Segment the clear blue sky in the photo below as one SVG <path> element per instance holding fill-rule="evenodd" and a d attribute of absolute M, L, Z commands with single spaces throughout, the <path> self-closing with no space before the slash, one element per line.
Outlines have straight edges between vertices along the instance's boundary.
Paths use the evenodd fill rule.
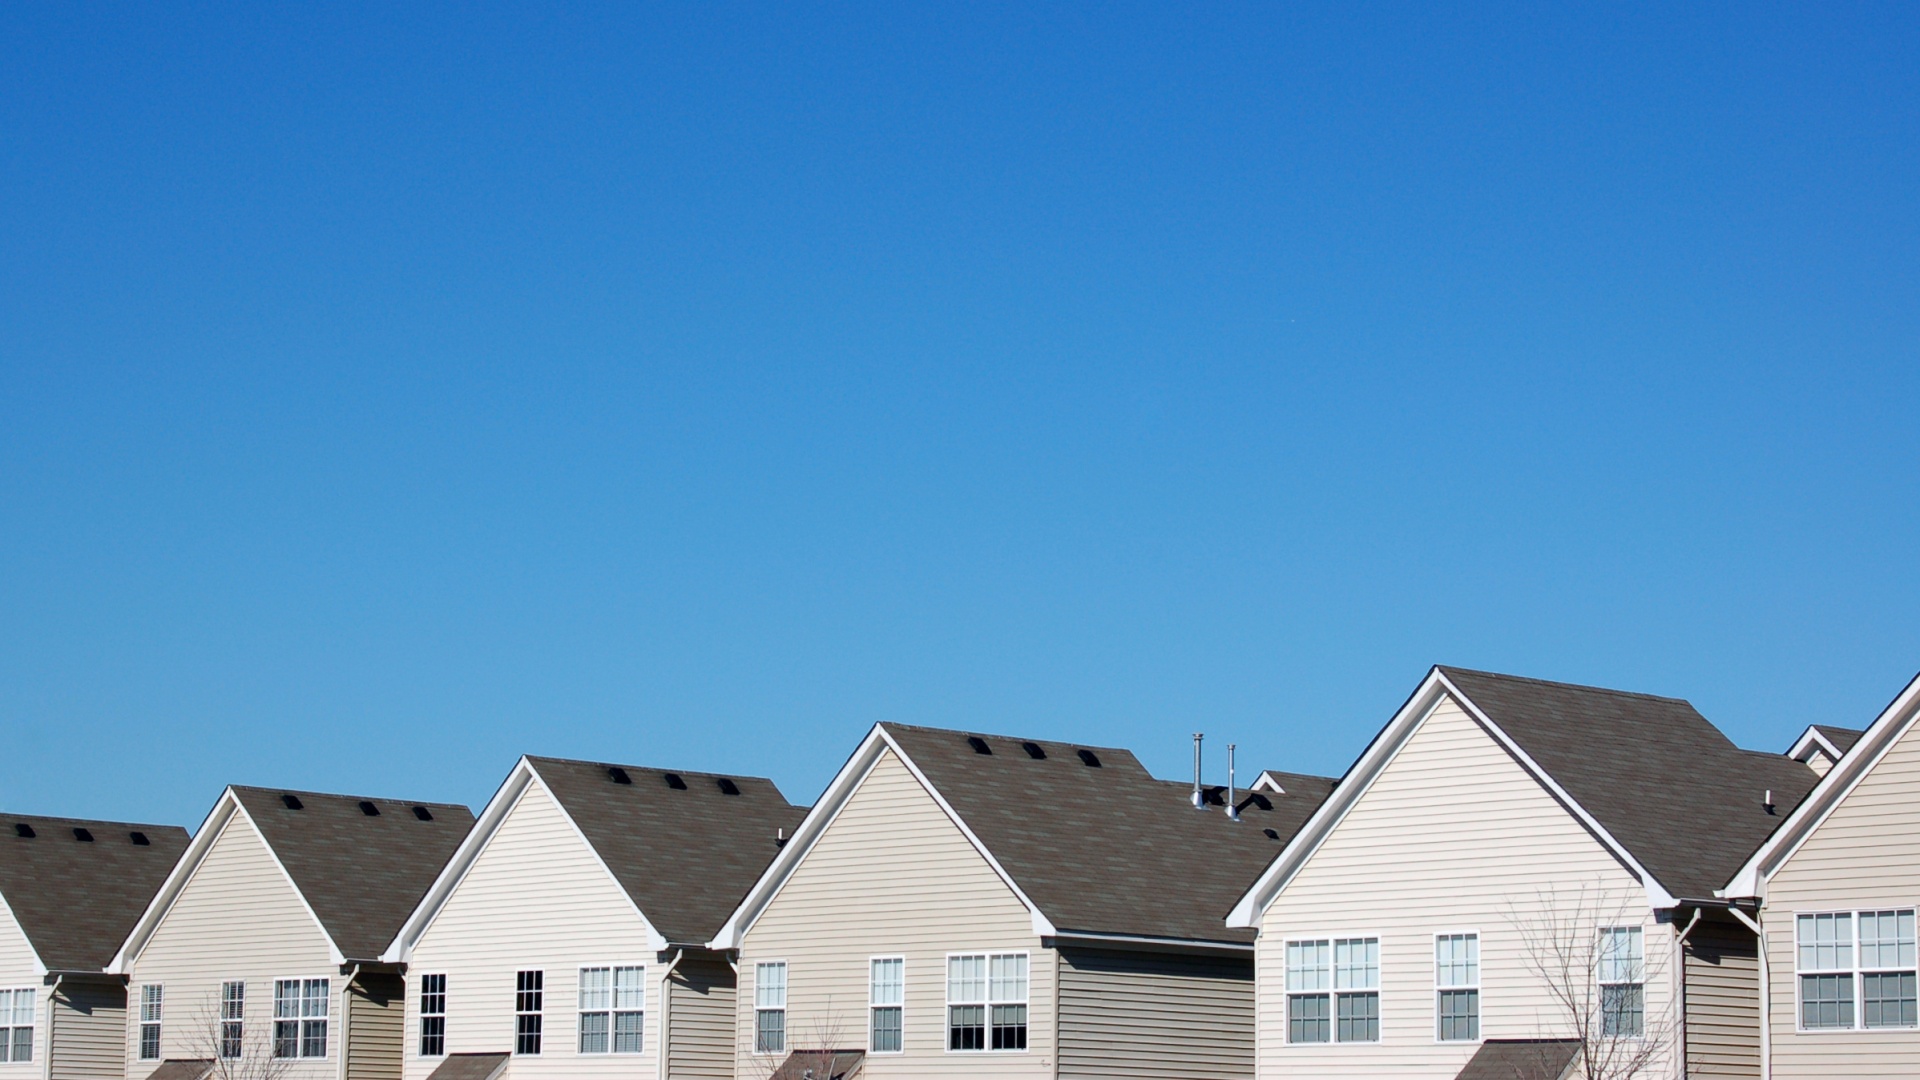
<path fill-rule="evenodd" d="M 1781 749 L 1808 721 L 1864 725 L 1920 666 L 1920 18 L 1913 6 L 1631 8 L 1207 5 L 1050 7 L 608 7 L 9 5 L 0 14 L 0 809 L 196 823 L 227 781 L 482 803 L 522 751 L 773 776 L 794 801 L 811 801 L 872 721 L 886 719 L 1129 746 L 1163 776 L 1185 775 L 1190 731 L 1240 743 L 1246 765 L 1339 773 L 1435 661 L 1688 697 L 1743 745 Z"/>

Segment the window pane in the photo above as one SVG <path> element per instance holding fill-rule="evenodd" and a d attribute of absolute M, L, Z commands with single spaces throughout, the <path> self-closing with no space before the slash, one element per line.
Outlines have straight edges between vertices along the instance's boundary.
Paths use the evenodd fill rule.
<path fill-rule="evenodd" d="M 903 978 L 904 960 L 895 958 L 872 960 L 870 975 L 870 1004 L 878 1006 L 885 1005 L 901 1005 L 903 1001 Z"/>
<path fill-rule="evenodd" d="M 987 999 L 986 956 L 956 956 L 949 958 L 948 1002 L 983 1002 Z"/>
<path fill-rule="evenodd" d="M 642 1010 L 645 1006 L 645 968 L 638 966 L 616 967 L 613 972 L 613 1008 L 623 1010 Z"/>
<path fill-rule="evenodd" d="M 1602 1034 L 1612 1036 L 1641 1036 L 1644 1032 L 1644 986 L 1636 984 L 1607 985 L 1600 987 Z"/>
<path fill-rule="evenodd" d="M 785 1015 L 784 1010 L 769 1010 L 761 1009 L 756 1014 L 756 1026 L 755 1045 L 757 1053 L 779 1053 L 785 1050 Z"/>
<path fill-rule="evenodd" d="M 1916 1026 L 1916 974 L 1912 972 L 1870 973 L 1862 975 L 1863 1013 L 1863 1025 L 1869 1028 L 1899 1028 Z"/>
<path fill-rule="evenodd" d="M 1329 996 L 1324 994 L 1290 996 L 1288 1002 L 1289 1030 L 1289 1043 L 1324 1043 L 1330 1041 L 1331 1033 Z"/>
<path fill-rule="evenodd" d="M 1604 983 L 1643 981 L 1642 930 L 1638 927 L 1611 927 L 1600 930 L 1599 980 Z"/>
<path fill-rule="evenodd" d="M 990 1000 L 996 1002 L 1023 1002 L 1027 1000 L 1028 988 L 1028 957 L 1023 954 L 993 956 L 991 960 Z"/>
<path fill-rule="evenodd" d="M 1319 941 L 1289 942 L 1287 946 L 1287 989 L 1304 991 L 1325 990 L 1331 986 L 1329 941 Z"/>
<path fill-rule="evenodd" d="M 1797 923 L 1799 968 L 1804 971 L 1829 971 L 1850 969 L 1853 965 L 1853 935 L 1852 916 L 1847 913 L 1798 916 Z"/>
<path fill-rule="evenodd" d="M 1831 1028 L 1852 1028 L 1854 1024 L 1852 975 L 1802 975 L 1800 979 L 1801 1001 L 1801 1026 L 1808 1029 Z"/>
<path fill-rule="evenodd" d="M 636 1011 L 614 1013 L 614 1053 L 638 1053 L 643 1050 L 644 1013 Z"/>
<path fill-rule="evenodd" d="M 586 1012 L 579 1015 L 578 1049 L 579 1053 L 606 1053 L 609 1048 L 609 1014 L 605 1012 Z"/>
<path fill-rule="evenodd" d="M 324 1058 L 327 1054 L 327 1041 L 328 1023 L 324 1020 L 306 1020 L 302 1022 L 301 1049 L 301 1056 L 312 1058 Z"/>
<path fill-rule="evenodd" d="M 579 1009 L 584 1010 L 606 1010 L 611 1004 L 611 968 L 586 968 L 579 971 Z"/>
<path fill-rule="evenodd" d="M 1024 1050 L 1027 1046 L 1027 1005 L 992 1005 L 991 1010 L 992 1025 L 990 1047 L 995 1050 Z"/>
<path fill-rule="evenodd" d="M 1337 1042 L 1372 1042 L 1378 1040 L 1378 1014 L 1379 1000 L 1378 993 L 1336 994 L 1337 1018 Z"/>
<path fill-rule="evenodd" d="M 328 1016 L 330 999 L 329 990 L 330 981 L 326 979 L 310 979 L 303 982 L 303 1016 L 311 1018 L 323 1018 Z"/>
<path fill-rule="evenodd" d="M 441 1015 L 422 1016 L 420 1023 L 421 1043 L 420 1050 L 421 1056 L 439 1056 L 444 1054 L 444 1033 L 445 1017 Z"/>
<path fill-rule="evenodd" d="M 1864 969 L 1888 969 L 1914 967 L 1915 960 L 1913 911 L 1862 912 L 1859 917 L 1860 966 Z"/>
<path fill-rule="evenodd" d="M 1439 1030 L 1438 1036 L 1442 1041 L 1473 1040 L 1479 1039 L 1479 1002 L 1477 990 L 1441 990 L 1438 1002 Z"/>
<path fill-rule="evenodd" d="M 900 1007 L 878 1007 L 872 1009 L 869 1050 L 878 1053 L 897 1052 L 902 1049 L 902 1011 Z"/>
<path fill-rule="evenodd" d="M 515 1054 L 536 1055 L 542 1051 L 543 1019 L 542 1014 L 520 1014 L 516 1018 L 516 1031 Z"/>
<path fill-rule="evenodd" d="M 1436 985 L 1443 987 L 1472 987 L 1478 984 L 1478 947 L 1477 934 L 1442 935 L 1436 939 Z"/>
<path fill-rule="evenodd" d="M 986 1007 L 981 1005 L 949 1006 L 949 1050 L 985 1050 Z"/>
<path fill-rule="evenodd" d="M 1337 940 L 1334 944 L 1334 985 L 1336 989 L 1378 989 L 1378 940 L 1373 938 Z"/>

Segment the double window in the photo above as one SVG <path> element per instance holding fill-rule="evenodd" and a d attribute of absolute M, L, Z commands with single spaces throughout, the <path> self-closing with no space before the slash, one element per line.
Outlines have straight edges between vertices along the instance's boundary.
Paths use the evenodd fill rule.
<path fill-rule="evenodd" d="M 870 962 L 870 1034 L 868 1048 L 871 1053 L 896 1053 L 903 1050 L 904 958 L 874 958 Z"/>
<path fill-rule="evenodd" d="M 424 1057 L 443 1056 L 446 1052 L 447 975 L 443 974 L 425 974 L 420 977 L 419 1018 L 419 1054 Z"/>
<path fill-rule="evenodd" d="M 1806 1030 L 1916 1028 L 1916 977 L 1915 914 L 1914 908 L 1822 914 L 1801 914 L 1796 917 L 1796 971 L 1798 984 L 1800 1027 Z"/>
<path fill-rule="evenodd" d="M 1480 1038 L 1479 963 L 1479 943 L 1477 933 L 1439 934 L 1435 938 L 1436 1036 L 1440 1041 L 1476 1041 Z"/>
<path fill-rule="evenodd" d="M 755 1053 L 772 1054 L 786 1052 L 787 966 L 784 961 L 759 963 L 755 965 Z"/>
<path fill-rule="evenodd" d="M 159 1060 L 161 1053 L 161 1037 L 164 1002 L 164 986 L 157 984 L 142 985 L 140 1001 L 139 1060 Z"/>
<path fill-rule="evenodd" d="M 1028 1044 L 1029 956 L 1025 953 L 957 955 L 948 957 L 948 1050 L 969 1050 L 1024 1051 Z"/>
<path fill-rule="evenodd" d="M 1599 930 L 1598 963 L 1601 1033 L 1606 1036 L 1637 1038 L 1645 1034 L 1645 988 L 1646 976 L 1642 927 L 1604 927 Z"/>
<path fill-rule="evenodd" d="M 237 1061 L 245 1052 L 244 1039 L 245 982 L 241 981 L 225 981 L 221 987 L 219 1030 L 218 1037 L 220 1058 Z"/>
<path fill-rule="evenodd" d="M 30 1062 L 33 1058 L 33 1037 L 37 995 L 34 989 L 0 990 L 0 1062 Z"/>
<path fill-rule="evenodd" d="M 645 991 L 645 968 L 641 966 L 582 967 L 579 973 L 579 1012 L 578 1049 L 580 1053 L 641 1053 L 643 1046 Z"/>
<path fill-rule="evenodd" d="M 544 971 L 521 971 L 516 974 L 515 1013 L 515 1036 L 514 1053 L 518 1055 L 538 1055 L 542 1049 Z"/>
<path fill-rule="evenodd" d="M 1377 937 L 1288 941 L 1286 973 L 1289 1043 L 1372 1042 L 1379 1041 L 1379 941 Z"/>
<path fill-rule="evenodd" d="M 274 1034 L 273 1056 L 280 1058 L 323 1058 L 327 1056 L 328 1028 L 330 1009 L 330 980 L 325 978 L 277 979 L 274 983 Z"/>

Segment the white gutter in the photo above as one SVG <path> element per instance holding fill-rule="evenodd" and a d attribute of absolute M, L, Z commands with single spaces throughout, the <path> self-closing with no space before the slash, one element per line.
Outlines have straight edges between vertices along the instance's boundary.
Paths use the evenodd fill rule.
<path fill-rule="evenodd" d="M 1771 992 L 1767 939 L 1763 925 L 1736 907 L 1729 907 L 1732 914 L 1756 933 L 1758 962 L 1758 977 L 1760 985 L 1759 1004 L 1761 1080 L 1771 1080 L 1770 1000 Z"/>
<path fill-rule="evenodd" d="M 1703 913 L 1703 908 L 1696 906 L 1691 920 L 1675 939 L 1674 950 L 1674 966 L 1672 976 L 1674 1000 L 1678 1006 L 1678 1033 L 1679 1067 L 1674 1075 L 1681 1080 L 1687 1078 L 1687 1017 L 1685 991 L 1686 985 L 1684 972 L 1686 939 L 1696 927 Z"/>
<path fill-rule="evenodd" d="M 347 1080 L 351 1009 L 351 988 L 361 969 L 361 964 L 355 963 L 341 992 L 341 1022 L 340 1026 L 338 1080 Z M 404 983 L 402 1007 L 404 1010 Z M 404 1027 L 403 1028 L 403 1052 L 404 1050 Z M 402 1020 L 404 1025 L 404 1011 Z"/>
<path fill-rule="evenodd" d="M 657 1049 L 657 1072 L 661 1080 L 667 1080 L 669 1042 L 668 1037 L 671 1003 L 670 983 L 672 975 L 685 955 L 685 948 L 677 948 L 661 977 L 660 988 L 660 1030 Z M 613 1034 L 609 1031 L 610 1040 Z"/>
<path fill-rule="evenodd" d="M 54 1032 L 56 1007 L 55 1002 L 58 991 L 64 979 L 64 974 L 57 974 L 48 995 L 46 1032 L 42 1049 L 43 1063 L 43 1080 L 51 1080 L 52 1051 L 54 1042 Z"/>

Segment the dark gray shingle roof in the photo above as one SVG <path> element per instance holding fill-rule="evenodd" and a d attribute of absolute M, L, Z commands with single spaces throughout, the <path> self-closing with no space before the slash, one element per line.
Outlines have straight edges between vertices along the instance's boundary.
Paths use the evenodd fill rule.
<path fill-rule="evenodd" d="M 188 831 L 176 826 L 0 814 L 0 892 L 44 965 L 54 971 L 99 971 L 110 962 L 189 843 Z M 31 839 L 19 836 L 17 826 L 25 824 L 36 834 Z M 79 841 L 74 834 L 75 828 L 87 830 L 93 842 Z M 130 839 L 135 831 L 147 837 L 148 845 L 138 845 Z"/>
<path fill-rule="evenodd" d="M 1815 724 L 1810 726 L 1829 741 L 1838 750 L 1843 754 L 1849 751 L 1865 733 L 1860 730 Z"/>
<path fill-rule="evenodd" d="M 474 822 L 470 809 L 459 805 L 236 786 L 231 789 L 346 959 L 377 959 L 425 893 Z M 425 806 L 432 820 L 420 820 L 413 811 L 414 806 Z M 297 811 L 284 804 L 284 796 L 293 795 L 302 805 Z M 368 816 L 359 805 L 371 802 L 381 813 Z"/>
<path fill-rule="evenodd" d="M 1483 1042 L 1455 1080 L 1561 1080 L 1566 1077 L 1580 1055 L 1581 1043 L 1576 1039 L 1490 1039 Z"/>
<path fill-rule="evenodd" d="M 776 836 L 783 828 L 788 837 L 804 817 L 807 808 L 790 805 L 770 779 L 679 771 L 685 789 L 671 788 L 665 778 L 670 770 L 529 756 L 530 763 L 654 928 L 672 943 L 703 944 L 712 938 L 779 850 Z M 608 772 L 613 768 L 623 769 L 631 783 L 615 783 Z M 730 782 L 739 794 L 726 794 L 720 782 Z"/>
<path fill-rule="evenodd" d="M 1811 769 L 1782 755 L 1740 749 L 1684 700 L 1444 667 L 1439 669 L 1676 898 L 1710 899 L 1819 780 Z M 1774 812 L 1765 809 L 1764 794 L 1773 791 Z"/>
<path fill-rule="evenodd" d="M 1331 791 L 1331 779 L 1281 773 L 1288 795 L 1237 793 L 1243 820 L 1231 822 L 1218 807 L 1202 814 L 1190 805 L 1191 784 L 1154 779 L 1128 750 L 980 735 L 994 752 L 982 756 L 969 745 L 967 732 L 886 723 L 881 725 L 1043 914 L 1058 930 L 1210 941 L 1251 942 L 1253 931 L 1226 929 L 1224 915 Z M 1085 748 L 1097 756 L 1101 767 L 1087 767 L 1076 753 Z M 1021 748 L 1024 741 L 1034 742 L 1046 756 L 1036 760 Z"/>
<path fill-rule="evenodd" d="M 512 1058 L 507 1052 L 493 1053 L 449 1053 L 429 1076 L 428 1080 L 492 1080 L 506 1068 Z"/>

